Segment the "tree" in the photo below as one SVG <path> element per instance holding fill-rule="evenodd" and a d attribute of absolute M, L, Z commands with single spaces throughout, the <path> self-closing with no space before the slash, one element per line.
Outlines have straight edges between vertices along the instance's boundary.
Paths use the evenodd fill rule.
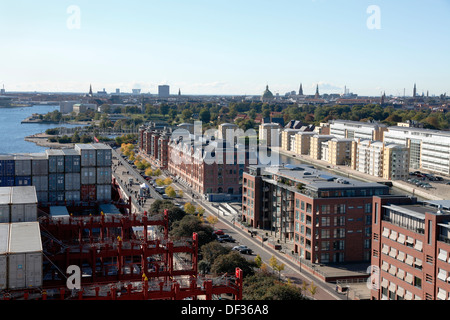
<path fill-rule="evenodd" d="M 285 265 L 281 263 L 280 265 L 275 257 L 276 256 L 272 256 L 270 260 L 269 259 L 269 264 L 271 268 L 275 271 L 278 271 L 279 274 L 279 278 L 281 278 L 281 271 L 283 271 L 285 267 Z"/>
<path fill-rule="evenodd" d="M 317 286 L 314 285 L 313 281 L 312 281 L 309 288 L 308 289 L 308 290 L 311 294 L 314 298 L 314 296 L 317 292 Z"/>
<path fill-rule="evenodd" d="M 219 221 L 219 220 L 216 216 L 210 215 L 206 218 L 206 221 L 214 227 L 216 223 L 217 224 Z"/>
<path fill-rule="evenodd" d="M 224 246 L 218 242 L 214 241 L 207 244 L 206 244 L 202 247 L 200 252 L 202 257 L 202 260 L 205 261 L 211 266 L 214 262 L 219 256 L 228 254 L 231 250 L 229 247 Z"/>
<path fill-rule="evenodd" d="M 145 175 L 150 176 L 154 175 L 153 174 L 153 171 L 151 167 L 147 168 L 145 171 Z"/>
<path fill-rule="evenodd" d="M 164 181 L 163 181 L 165 185 L 171 185 L 172 183 L 172 179 L 170 177 L 166 177 L 168 178 L 164 179 Z"/>
<path fill-rule="evenodd" d="M 244 286 L 243 296 L 244 300 L 309 300 L 302 293 L 301 289 L 295 286 L 283 283 L 277 280 L 274 276 L 269 273 L 258 272 L 253 275 L 244 277 L 243 288 Z"/>
<path fill-rule="evenodd" d="M 197 206 L 197 212 L 200 217 L 202 217 L 205 212 L 205 209 L 203 207 L 199 206 Z"/>
<path fill-rule="evenodd" d="M 186 215 L 180 221 L 175 221 L 172 225 L 172 229 L 169 234 L 175 239 L 184 238 L 191 238 L 194 232 L 198 234 L 198 242 L 200 248 L 204 245 L 212 241 L 214 241 L 215 237 L 213 234 L 213 230 L 211 226 L 205 224 L 199 219 L 195 216 L 191 215 Z"/>
<path fill-rule="evenodd" d="M 187 214 L 194 215 L 196 211 L 196 210 L 195 206 L 188 202 L 184 205 L 184 209 Z"/>
<path fill-rule="evenodd" d="M 255 258 L 255 262 L 257 267 L 260 268 L 261 268 L 262 264 L 263 264 L 261 256 L 258 254 Z"/>
<path fill-rule="evenodd" d="M 200 120 L 205 123 L 209 123 L 211 118 L 211 115 L 209 110 L 205 108 L 204 108 L 200 111 L 199 116 Z"/>
<path fill-rule="evenodd" d="M 164 181 L 163 180 L 158 178 L 158 179 L 155 180 L 156 184 L 161 187 L 162 186 L 164 186 Z"/>
<path fill-rule="evenodd" d="M 230 274 L 234 274 L 236 268 L 240 268 L 245 275 L 250 275 L 254 274 L 254 268 L 256 268 L 256 265 L 254 261 L 250 261 L 237 252 L 232 250 L 230 253 L 217 257 L 211 267 L 211 272 L 217 275 L 226 273 Z"/>
<path fill-rule="evenodd" d="M 170 197 L 172 198 L 176 197 L 176 193 L 173 187 L 170 186 L 165 189 L 165 193 Z"/>

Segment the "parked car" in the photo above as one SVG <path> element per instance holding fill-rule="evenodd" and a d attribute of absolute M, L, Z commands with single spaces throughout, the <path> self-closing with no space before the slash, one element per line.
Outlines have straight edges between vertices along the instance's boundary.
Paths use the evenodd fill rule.
<path fill-rule="evenodd" d="M 218 236 L 220 235 L 224 235 L 226 234 L 222 231 L 224 230 L 217 230 L 213 232 L 214 234 Z"/>
<path fill-rule="evenodd" d="M 217 238 L 218 241 L 222 243 L 223 242 L 235 242 L 235 239 L 230 236 L 231 235 L 219 235 Z"/>
<path fill-rule="evenodd" d="M 446 185 L 450 185 L 450 181 L 449 180 L 446 184 Z"/>
<path fill-rule="evenodd" d="M 253 253 L 251 249 L 248 248 L 246 249 L 239 250 L 240 253 L 243 254 L 251 255 Z"/>
<path fill-rule="evenodd" d="M 248 247 L 244 245 L 238 245 L 240 246 L 236 246 L 231 249 L 234 251 L 239 251 L 243 249 L 248 249 Z"/>

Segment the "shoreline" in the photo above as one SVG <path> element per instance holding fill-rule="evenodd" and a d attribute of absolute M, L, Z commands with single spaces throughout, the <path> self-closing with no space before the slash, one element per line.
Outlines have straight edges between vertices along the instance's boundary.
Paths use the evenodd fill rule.
<path fill-rule="evenodd" d="M 54 136 L 44 133 L 38 133 L 24 138 L 25 141 L 34 143 L 38 146 L 43 147 L 54 149 L 73 148 L 74 144 L 73 143 L 69 143 L 63 144 L 56 142 L 51 142 L 50 143 L 49 138 Z"/>
<path fill-rule="evenodd" d="M 444 196 L 450 194 L 450 186 L 440 184 L 439 187 L 444 190 L 441 192 L 437 192 L 437 189 L 433 189 L 432 193 L 428 192 L 406 182 L 399 180 L 387 180 L 379 177 L 373 176 L 353 170 L 349 167 L 341 165 L 336 166 L 322 160 L 316 160 L 306 155 L 298 155 L 290 151 L 280 150 L 282 149 L 278 147 L 273 148 L 273 150 L 278 153 L 293 159 L 316 166 L 316 167 L 333 172 L 337 174 L 362 181 L 379 183 L 392 182 L 393 187 L 400 189 L 405 192 L 406 195 L 422 197 L 427 200 L 446 200 Z"/>

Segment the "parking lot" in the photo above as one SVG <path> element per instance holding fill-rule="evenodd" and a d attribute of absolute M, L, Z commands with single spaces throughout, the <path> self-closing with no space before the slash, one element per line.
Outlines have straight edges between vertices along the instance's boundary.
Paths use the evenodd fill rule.
<path fill-rule="evenodd" d="M 404 181 L 407 185 L 420 189 L 430 194 L 431 195 L 439 197 L 443 199 L 449 199 L 450 193 L 450 178 L 422 172 L 418 171 L 414 171 L 409 173 L 409 178 Z"/>

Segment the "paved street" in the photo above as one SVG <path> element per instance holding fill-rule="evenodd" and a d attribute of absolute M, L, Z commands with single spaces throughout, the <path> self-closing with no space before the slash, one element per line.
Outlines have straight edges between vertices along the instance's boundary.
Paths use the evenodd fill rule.
<path fill-rule="evenodd" d="M 336 300 L 345 299 L 346 297 L 340 294 L 336 293 L 334 284 L 325 283 L 321 279 L 313 277 L 310 273 L 303 269 L 300 271 L 300 266 L 285 258 L 283 254 L 252 237 L 249 233 L 234 225 L 233 218 L 235 217 L 230 215 L 226 216 L 218 214 L 217 205 L 204 200 L 201 195 L 197 195 L 190 189 L 181 183 L 173 182 L 172 185 L 174 189 L 183 191 L 183 197 L 175 200 L 182 204 L 189 202 L 196 206 L 201 205 L 205 210 L 204 219 L 209 215 L 213 215 L 219 218 L 219 222 L 214 228 L 221 229 L 226 233 L 231 235 L 237 242 L 231 245 L 245 245 L 253 250 L 253 254 L 246 257 L 250 259 L 254 259 L 258 253 L 266 265 L 269 265 L 269 261 L 272 256 L 276 257 L 279 263 L 285 264 L 285 270 L 280 274 L 285 278 L 290 278 L 294 284 L 301 285 L 304 281 L 309 286 L 312 281 L 317 288 L 314 298 L 318 300 Z M 157 199 L 162 199 L 162 196 L 153 189 L 138 172 L 126 161 L 120 156 L 118 151 L 113 151 L 113 171 L 116 178 L 121 180 L 123 185 L 132 196 L 132 200 L 136 207 L 140 207 L 142 211 L 148 210 L 153 202 Z M 139 204 L 138 200 L 139 196 L 139 190 L 142 183 L 146 183 L 150 190 L 151 198 L 146 198 L 144 203 Z M 164 179 L 170 175 L 163 173 L 159 178 Z M 131 177 L 135 182 L 130 185 L 129 180 Z M 304 294 L 310 297 L 312 296 L 307 290 Z"/>

